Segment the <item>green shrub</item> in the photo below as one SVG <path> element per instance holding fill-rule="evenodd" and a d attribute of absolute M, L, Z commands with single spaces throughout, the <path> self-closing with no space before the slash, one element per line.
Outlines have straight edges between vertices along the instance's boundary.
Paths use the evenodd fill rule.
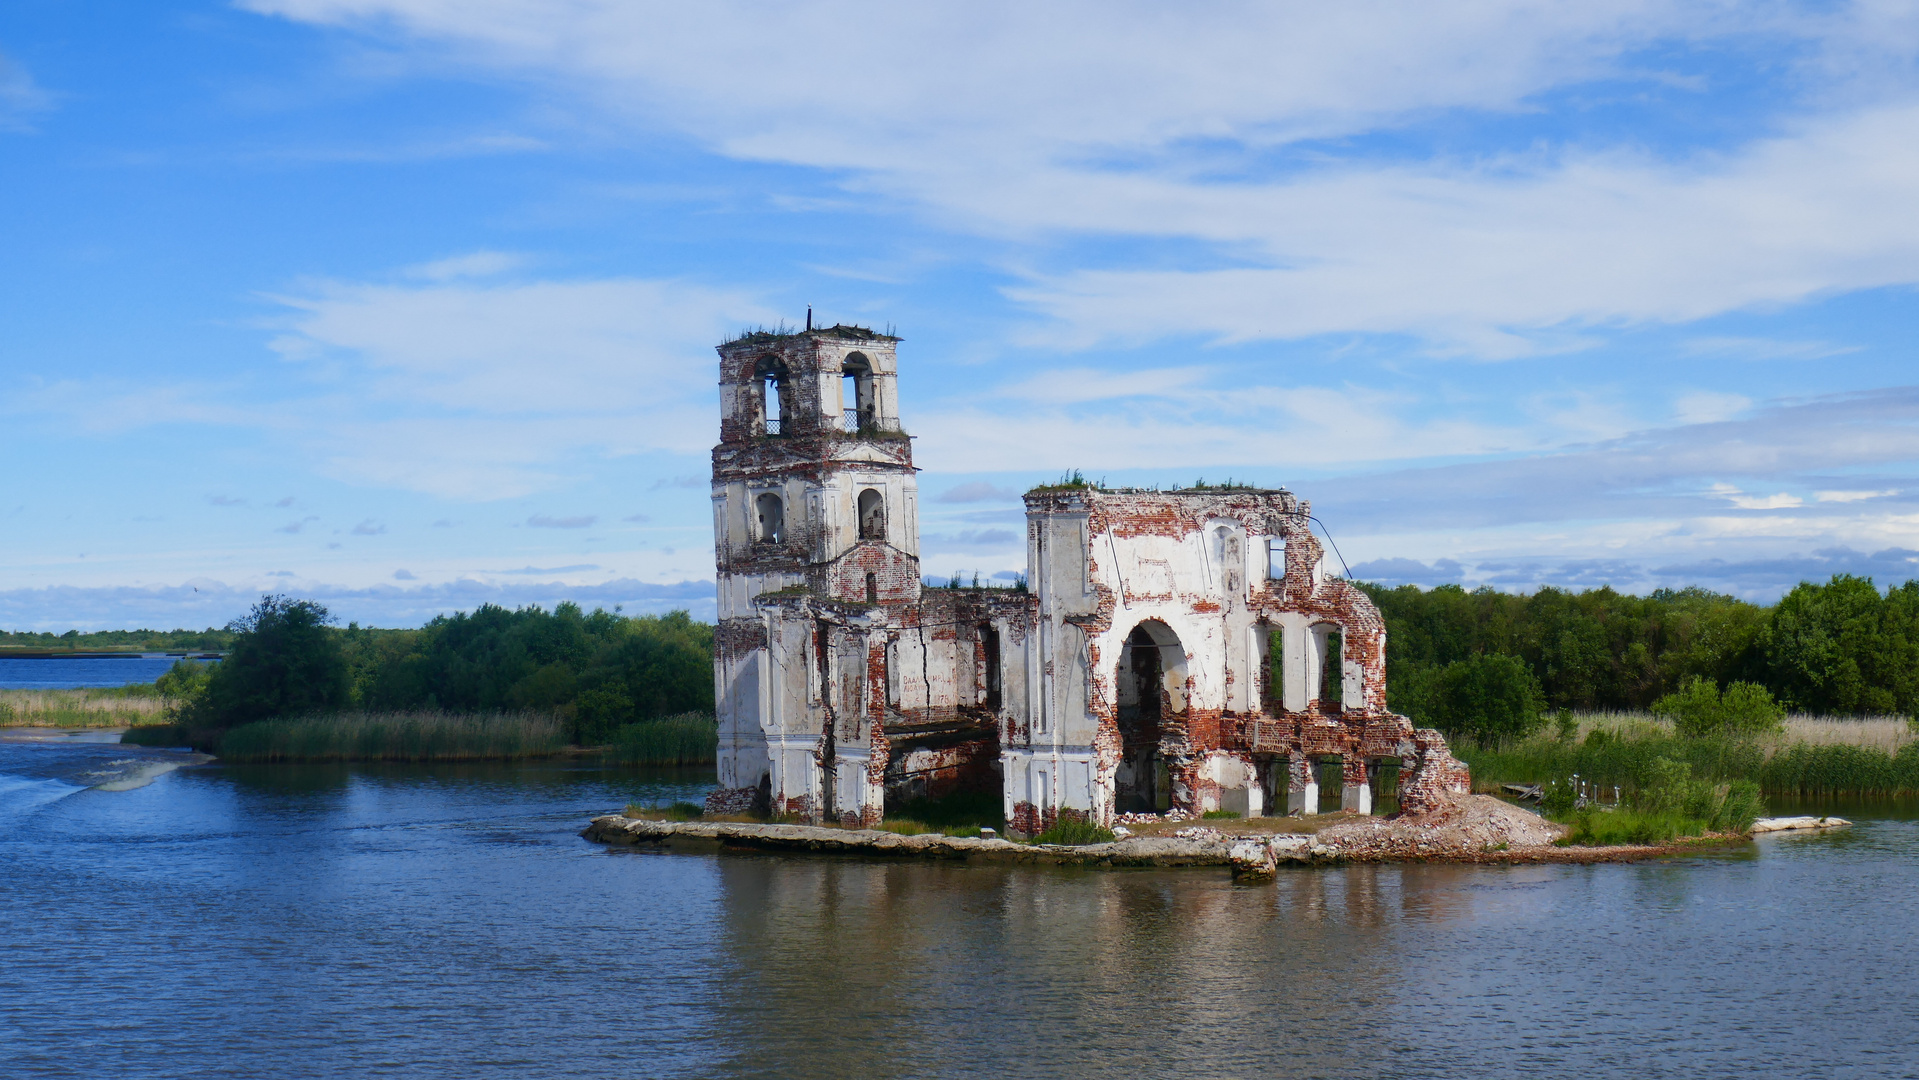
<path fill-rule="evenodd" d="M 1722 691 L 1710 679 L 1696 677 L 1687 681 L 1679 691 L 1659 698 L 1651 707 L 1653 714 L 1672 718 L 1677 733 L 1688 736 L 1725 735 L 1747 736 L 1776 731 L 1783 726 L 1784 710 L 1764 687 L 1751 682 L 1732 682 Z"/>
<path fill-rule="evenodd" d="M 1224 820 L 1237 819 L 1242 816 L 1236 811 L 1224 810 L 1209 810 L 1202 813 L 1202 819 L 1220 819 Z"/>
<path fill-rule="evenodd" d="M 1597 846 L 1616 844 L 1664 844 L 1681 837 L 1702 835 L 1709 831 L 1744 833 L 1765 810 L 1757 784 L 1749 780 L 1738 780 L 1722 785 L 1695 776 L 1690 763 L 1658 756 L 1646 766 L 1643 782 L 1627 806 L 1575 809 L 1571 783 L 1548 783 L 1541 809 L 1548 817 L 1568 824 L 1572 830 L 1563 843 Z"/>
<path fill-rule="evenodd" d="M 1541 810 L 1548 817 L 1557 817 L 1569 814 L 1575 809 L 1577 798 L 1575 788 L 1570 781 L 1564 782 L 1553 780 L 1545 783 L 1541 801 Z"/>
<path fill-rule="evenodd" d="M 1578 723 L 1571 709 L 1561 708 L 1557 714 L 1555 726 L 1557 737 L 1563 741 L 1571 741 L 1577 737 Z"/>
<path fill-rule="evenodd" d="M 338 711 L 348 705 L 351 682 L 340 640 L 328 625 L 333 620 L 325 607 L 315 602 L 266 595 L 245 616 L 229 626 L 235 633 L 231 653 L 209 673 L 202 690 L 179 709 L 179 720 L 189 728 L 227 729 L 257 721 Z"/>
<path fill-rule="evenodd" d="M 933 831 L 925 823 L 907 819 L 886 818 L 876 827 L 881 830 L 901 835 L 922 835 Z"/>

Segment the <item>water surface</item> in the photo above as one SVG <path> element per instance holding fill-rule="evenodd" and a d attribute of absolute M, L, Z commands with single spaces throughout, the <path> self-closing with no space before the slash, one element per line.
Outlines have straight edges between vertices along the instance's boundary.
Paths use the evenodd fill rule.
<path fill-rule="evenodd" d="M 1622 867 L 1366 867 L 1290 871 L 1271 887 L 1233 887 L 1221 870 L 1109 872 L 899 864 L 845 858 L 663 853 L 591 845 L 576 836 L 587 817 L 625 804 L 698 797 L 705 779 L 553 763 L 471 766 L 237 766 L 45 733 L 0 744 L 0 1048 L 7 1076 L 511 1077 L 791 1076 L 1870 1077 L 1919 1075 L 1919 820 L 1895 810 L 1838 835 L 1769 837 L 1731 854 Z"/>
<path fill-rule="evenodd" d="M 97 687 L 115 687 L 138 683 L 152 683 L 181 657 L 162 654 L 129 654 L 110 657 L 62 657 L 44 658 L 22 657 L 0 657 L 0 689 L 73 689 Z"/>

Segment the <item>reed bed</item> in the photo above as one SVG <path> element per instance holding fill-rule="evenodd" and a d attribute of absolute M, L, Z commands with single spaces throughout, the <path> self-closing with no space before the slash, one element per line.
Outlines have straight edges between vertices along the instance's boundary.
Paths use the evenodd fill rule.
<path fill-rule="evenodd" d="M 71 728 L 130 727 L 166 723 L 165 703 L 158 695 L 128 693 L 126 688 L 88 688 L 65 690 L 0 690 L 0 726 Z"/>
<path fill-rule="evenodd" d="M 718 738 L 716 720 L 711 714 L 687 713 L 622 726 L 614 732 L 612 739 L 600 752 L 607 763 L 662 766 L 684 766 L 709 765 L 715 763 Z"/>
<path fill-rule="evenodd" d="M 1840 718 L 1791 715 L 1779 732 L 1752 737 L 1676 735 L 1670 722 L 1642 713 L 1613 712 L 1576 714 L 1577 730 L 1565 738 L 1552 728 L 1502 746 L 1481 746 L 1463 739 L 1454 752 L 1472 767 L 1476 788 L 1495 791 L 1501 783 L 1536 783 L 1579 775 L 1582 780 L 1630 793 L 1645 783 L 1658 759 L 1687 762 L 1695 776 L 1716 781 L 1753 779 L 1766 794 L 1806 796 L 1859 795 L 1903 795 L 1919 793 L 1919 732 L 1903 717 Z"/>
<path fill-rule="evenodd" d="M 236 762 L 439 761 L 511 760 L 555 755 L 567 747 L 566 732 L 561 720 L 548 715 L 517 713 L 462 715 L 431 711 L 345 714 L 263 721 L 235 727 L 219 736 L 217 747 L 220 758 Z"/>

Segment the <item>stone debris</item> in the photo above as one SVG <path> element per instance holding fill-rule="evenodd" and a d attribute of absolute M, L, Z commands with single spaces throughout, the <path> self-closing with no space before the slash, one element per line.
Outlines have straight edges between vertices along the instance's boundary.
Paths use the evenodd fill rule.
<path fill-rule="evenodd" d="M 1753 824 L 1750 831 L 1755 834 L 1783 831 L 1816 830 L 1848 826 L 1852 824 L 1849 820 L 1833 817 L 1796 816 L 1798 817 L 1766 818 L 1758 819 Z"/>

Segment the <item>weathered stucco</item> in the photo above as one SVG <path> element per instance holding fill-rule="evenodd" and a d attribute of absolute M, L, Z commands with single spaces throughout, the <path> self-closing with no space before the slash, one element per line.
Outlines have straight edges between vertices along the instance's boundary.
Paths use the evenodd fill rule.
<path fill-rule="evenodd" d="M 721 788 L 708 803 L 716 813 L 750 809 L 847 824 L 877 823 L 890 800 L 997 787 L 1011 828 L 1036 833 L 1067 814 L 1110 824 L 1119 814 L 1228 809 L 1249 816 L 1318 811 L 1325 784 L 1337 779 L 1343 808 L 1366 814 L 1395 774 L 1401 807 L 1421 811 L 1468 782 L 1440 736 L 1386 710 L 1384 623 L 1364 592 L 1328 572 L 1304 503 L 1285 490 L 1201 489 L 1168 492 L 1067 487 L 1038 489 L 1026 495 L 1028 590 L 922 589 L 918 553 L 916 469 L 900 426 L 895 388 L 897 339 L 850 327 L 754 336 L 720 347 L 723 417 L 713 476 L 720 623 L 715 658 Z"/>

